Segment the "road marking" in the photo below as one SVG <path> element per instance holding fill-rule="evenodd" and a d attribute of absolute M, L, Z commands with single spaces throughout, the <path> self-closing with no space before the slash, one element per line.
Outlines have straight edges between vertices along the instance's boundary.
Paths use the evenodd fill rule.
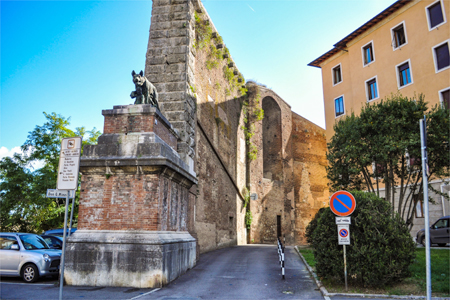
<path fill-rule="evenodd" d="M 36 286 L 54 286 L 54 284 L 35 284 L 31 283 L 33 284 L 27 283 L 13 283 L 5 282 L 1 282 L 1 284 L 7 284 L 14 285 L 12 284 L 21 285 Z"/>
<path fill-rule="evenodd" d="M 140 295 L 132 298 L 128 300 L 132 300 L 137 299 L 146 295 L 150 294 L 159 290 L 160 290 L 160 288 L 156 288 L 158 289 L 155 289 L 151 291 Z"/>

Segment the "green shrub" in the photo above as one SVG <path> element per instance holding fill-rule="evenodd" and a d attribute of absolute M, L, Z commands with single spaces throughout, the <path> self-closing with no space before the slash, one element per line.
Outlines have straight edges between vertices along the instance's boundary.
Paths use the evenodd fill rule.
<path fill-rule="evenodd" d="M 404 222 L 397 214 L 393 214 L 390 204 L 384 200 L 371 193 L 353 191 L 357 203 L 356 209 L 352 215 L 350 229 L 351 245 L 347 247 L 347 266 L 348 282 L 367 287 L 380 287 L 401 280 L 409 275 L 409 266 L 413 263 L 415 256 L 415 245 Z M 322 212 L 318 212 L 309 227 L 307 238 L 314 250 L 314 255 L 317 262 L 316 266 L 317 274 L 322 278 L 327 278 L 336 282 L 344 282 L 343 246 L 338 246 L 338 235 L 335 217 L 330 208 L 326 208 Z"/>
<path fill-rule="evenodd" d="M 317 226 L 318 219 L 319 219 L 321 215 L 325 210 L 327 208 L 320 208 L 308 225 L 307 225 L 305 233 L 306 239 L 308 244 L 312 244 L 313 242 L 312 237 L 313 239 L 313 233 Z"/>

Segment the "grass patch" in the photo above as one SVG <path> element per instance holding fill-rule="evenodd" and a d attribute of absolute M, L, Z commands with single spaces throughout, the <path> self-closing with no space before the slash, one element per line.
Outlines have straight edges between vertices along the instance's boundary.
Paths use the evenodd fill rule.
<path fill-rule="evenodd" d="M 414 262 L 410 267 L 411 275 L 401 282 L 382 288 L 367 288 L 349 285 L 349 293 L 379 294 L 402 295 L 426 295 L 426 273 L 425 248 L 416 248 L 416 258 Z M 431 269 L 432 291 L 433 296 L 441 296 L 445 297 L 450 295 L 450 251 L 446 249 L 431 249 Z M 299 248 L 299 251 L 303 256 L 309 265 L 315 270 L 316 263 L 314 257 L 312 248 Z M 330 293 L 338 293 L 345 292 L 345 288 L 340 284 L 336 284 L 326 279 L 321 281 Z"/>
<path fill-rule="evenodd" d="M 311 268 L 313 268 L 314 271 L 315 269 L 316 262 L 314 258 L 313 251 L 311 248 L 299 248 L 299 251 L 303 256 Z"/>
<path fill-rule="evenodd" d="M 447 294 L 450 294 L 450 251 L 446 249 L 431 249 L 431 272 L 432 292 Z M 422 291 L 426 291 L 426 271 L 425 252 L 425 248 L 418 248 L 416 251 L 416 258 L 414 262 L 410 267 L 412 274 L 409 279 L 419 285 Z"/>

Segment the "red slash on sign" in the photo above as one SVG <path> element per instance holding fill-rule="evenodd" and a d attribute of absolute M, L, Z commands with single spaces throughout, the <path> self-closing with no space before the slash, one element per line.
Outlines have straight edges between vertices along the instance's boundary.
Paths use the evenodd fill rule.
<path fill-rule="evenodd" d="M 344 217 L 348 216 L 352 214 L 356 207 L 356 203 L 355 199 L 352 194 L 346 191 L 338 191 L 331 196 L 330 201 L 330 207 L 334 214 L 338 215 L 336 216 Z"/>
<path fill-rule="evenodd" d="M 340 236 L 344 238 L 348 236 L 348 231 L 345 229 L 341 229 L 339 232 Z"/>

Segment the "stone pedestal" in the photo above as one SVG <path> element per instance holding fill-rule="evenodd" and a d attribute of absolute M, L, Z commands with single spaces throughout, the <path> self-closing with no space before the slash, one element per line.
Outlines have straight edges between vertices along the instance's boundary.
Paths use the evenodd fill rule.
<path fill-rule="evenodd" d="M 171 125 L 158 110 L 150 105 L 130 105 L 126 106 L 116 106 L 111 110 L 102 111 L 105 117 L 104 134 L 98 138 L 98 145 L 85 146 L 79 169 L 82 174 L 78 226 L 77 232 L 68 239 L 65 278 L 68 284 L 75 285 L 106 286 L 126 286 L 144 288 L 160 287 L 176 278 L 194 266 L 196 261 L 196 240 L 187 232 L 189 203 L 194 200 L 188 189 L 197 182 L 196 175 L 180 157 L 177 151 L 178 135 Z"/>

